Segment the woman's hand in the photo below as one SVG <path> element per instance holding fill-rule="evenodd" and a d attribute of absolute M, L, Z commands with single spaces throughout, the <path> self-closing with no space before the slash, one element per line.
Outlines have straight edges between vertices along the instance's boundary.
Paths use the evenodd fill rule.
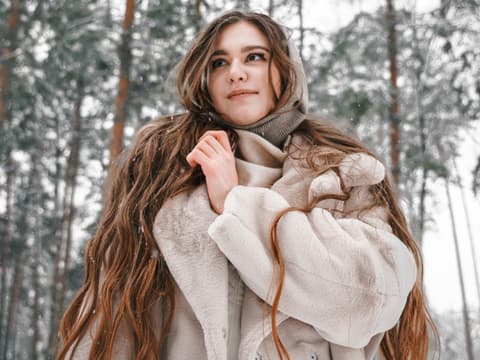
<path fill-rule="evenodd" d="M 206 184 L 210 202 L 213 209 L 219 214 L 223 213 L 225 199 L 227 195 L 234 186 L 238 185 L 238 175 L 236 169 L 234 155 L 231 148 L 227 133 L 224 131 L 207 131 L 201 138 L 196 146 L 186 157 L 187 162 L 193 167 L 199 165 L 206 178 Z"/>

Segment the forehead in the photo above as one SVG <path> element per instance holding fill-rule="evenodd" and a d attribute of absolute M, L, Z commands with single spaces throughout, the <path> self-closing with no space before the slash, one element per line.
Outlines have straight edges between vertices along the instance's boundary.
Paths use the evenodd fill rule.
<path fill-rule="evenodd" d="M 214 50 L 223 50 L 227 51 L 249 46 L 257 45 L 266 47 L 270 47 L 267 37 L 254 25 L 246 21 L 239 21 L 239 22 L 229 25 L 222 29 L 217 38 L 214 45 Z"/>

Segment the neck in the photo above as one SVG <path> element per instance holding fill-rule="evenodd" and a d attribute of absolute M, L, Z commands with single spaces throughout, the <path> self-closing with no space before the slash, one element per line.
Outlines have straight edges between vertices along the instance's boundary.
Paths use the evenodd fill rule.
<path fill-rule="evenodd" d="M 292 109 L 287 111 L 282 111 L 278 113 L 270 114 L 254 123 L 249 125 L 238 125 L 225 121 L 219 114 L 211 113 L 210 115 L 215 122 L 227 127 L 239 130 L 246 130 L 259 135 L 277 147 L 281 149 L 288 136 L 301 124 L 305 118 L 305 114 L 296 108 Z"/>

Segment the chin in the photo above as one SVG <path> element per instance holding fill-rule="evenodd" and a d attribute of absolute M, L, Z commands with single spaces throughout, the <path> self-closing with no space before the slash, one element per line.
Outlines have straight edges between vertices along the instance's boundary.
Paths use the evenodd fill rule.
<path fill-rule="evenodd" d="M 247 118 L 249 117 L 245 118 L 244 118 L 239 121 L 234 122 L 239 125 L 246 126 L 251 125 L 257 122 L 262 118 L 260 117 Z"/>
<path fill-rule="evenodd" d="M 227 119 L 228 118 L 224 118 L 229 122 L 236 125 L 243 126 L 251 125 L 261 119 L 264 116 L 257 116 L 253 114 L 248 114 L 242 113 L 244 114 L 240 114 L 237 116 L 231 116 Z"/>
<path fill-rule="evenodd" d="M 257 122 L 266 116 L 271 112 L 264 108 L 256 108 L 251 105 L 247 106 L 243 106 L 229 109 L 227 108 L 222 109 L 223 114 L 228 114 L 229 116 L 224 115 L 224 119 L 228 122 L 232 124 L 241 126 L 245 126 L 253 124 Z"/>

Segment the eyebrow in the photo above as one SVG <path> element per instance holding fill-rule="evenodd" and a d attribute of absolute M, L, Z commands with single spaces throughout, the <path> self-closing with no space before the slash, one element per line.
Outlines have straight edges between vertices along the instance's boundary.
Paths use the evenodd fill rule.
<path fill-rule="evenodd" d="M 268 48 L 261 45 L 251 45 L 243 47 L 242 46 L 241 51 L 242 53 L 257 49 L 261 49 L 269 53 L 271 50 Z M 214 51 L 211 57 L 215 56 L 222 55 L 228 55 L 228 52 L 222 49 Z"/>

